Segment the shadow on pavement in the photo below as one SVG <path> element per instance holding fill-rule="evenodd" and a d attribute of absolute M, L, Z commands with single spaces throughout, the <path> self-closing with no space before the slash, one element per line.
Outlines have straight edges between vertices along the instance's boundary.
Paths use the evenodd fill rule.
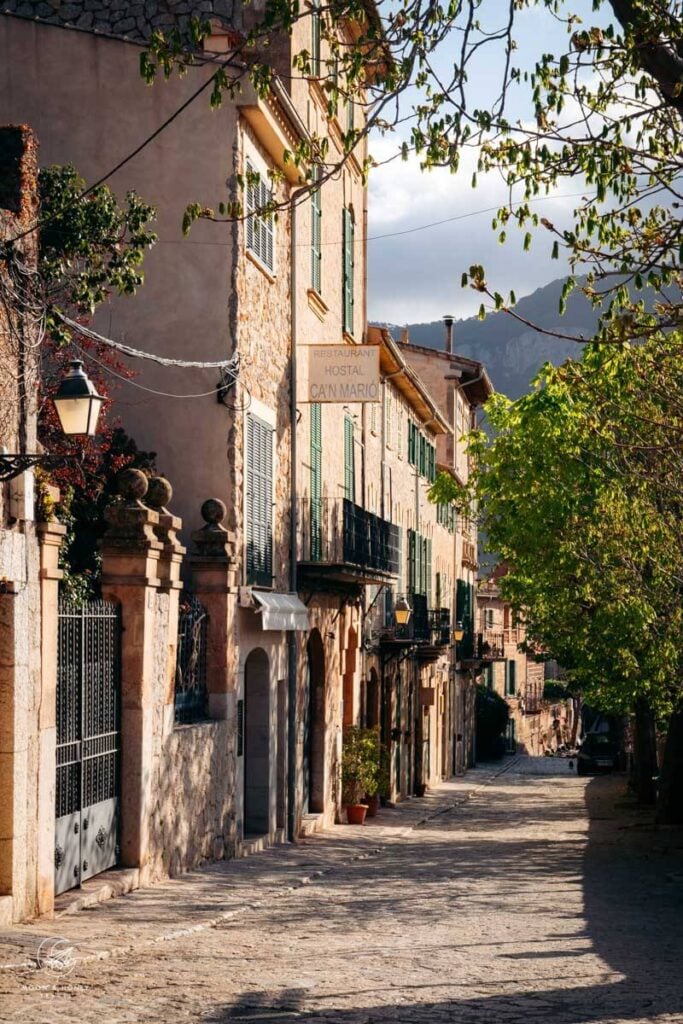
<path fill-rule="evenodd" d="M 274 992 L 245 992 L 231 1005 L 218 1006 L 200 1019 L 210 1024 L 226 1024 L 237 1021 L 321 1022 L 340 1024 L 475 1022 L 482 1024 L 613 1022 L 683 1021 L 683 872 L 681 831 L 655 830 L 648 817 L 624 802 L 622 780 L 612 777 L 572 783 L 551 814 L 533 787 L 517 790 L 509 819 L 503 818 L 491 800 L 475 802 L 394 846 L 381 859 L 358 866 L 358 875 L 334 882 L 337 898 L 324 904 L 327 927 L 344 929 L 357 943 L 347 956 L 359 958 L 356 985 L 322 996 L 294 987 Z M 368 983 L 363 974 L 363 956 L 383 954 L 376 933 L 365 937 L 363 921 L 410 922 L 418 912 L 423 925 L 451 914 L 454 924 L 453 951 L 467 947 L 470 961 L 477 960 L 479 944 L 510 963 L 503 980 L 491 981 L 489 995 L 485 976 L 470 985 L 455 968 L 441 979 L 424 984 L 398 983 L 395 1000 L 377 998 L 391 989 L 390 971 L 385 985 Z M 514 935 L 506 931 L 492 939 L 458 944 L 458 907 L 511 915 L 515 902 L 528 900 L 557 927 L 515 944 L 531 949 L 514 949 Z M 304 928 L 312 910 L 306 903 L 273 909 L 273 928 Z M 515 985 L 517 965 L 527 960 L 543 962 L 541 984 Z M 579 820 L 579 800 L 584 797 L 589 829 L 568 827 L 556 837 L 557 822 Z M 541 837 L 515 837 L 518 829 L 541 822 L 547 825 Z M 477 841 L 459 841 L 464 819 Z M 599 963 L 582 978 L 582 958 Z M 347 1005 L 350 996 L 354 1009 L 334 1008 L 334 1001 Z M 394 949 L 388 934 L 385 951 L 390 957 Z M 315 958 L 320 963 L 327 956 L 323 945 Z"/>

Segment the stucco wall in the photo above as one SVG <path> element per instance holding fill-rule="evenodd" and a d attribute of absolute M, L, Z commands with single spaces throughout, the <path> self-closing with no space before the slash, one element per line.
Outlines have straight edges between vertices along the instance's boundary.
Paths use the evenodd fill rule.
<path fill-rule="evenodd" d="M 224 198 L 233 172 L 236 110 L 229 102 L 212 113 L 206 93 L 199 97 L 146 147 L 106 182 L 122 201 L 129 188 L 157 207 L 158 244 L 145 257 L 145 283 L 135 298 L 111 300 L 95 317 L 95 329 L 143 350 L 183 358 L 215 360 L 230 355 L 235 338 L 231 296 L 232 226 L 197 223 L 187 239 L 180 230 L 186 204 L 197 200 L 215 206 Z M 184 79 L 160 80 L 151 88 L 144 85 L 138 70 L 140 47 L 131 43 L 0 15 L 0 122 L 29 122 L 41 140 L 41 165 L 72 163 L 89 183 L 98 179 L 159 128 L 212 70 L 195 68 Z M 211 396 L 186 400 L 165 395 L 199 394 L 216 388 L 218 371 L 179 370 L 137 361 L 135 383 L 167 393 L 156 396 L 129 383 L 112 382 L 115 401 L 112 412 L 142 447 L 158 452 L 158 467 L 175 485 L 174 504 L 189 531 L 197 525 L 197 503 L 212 493 L 229 502 L 228 449 L 229 412 Z"/>

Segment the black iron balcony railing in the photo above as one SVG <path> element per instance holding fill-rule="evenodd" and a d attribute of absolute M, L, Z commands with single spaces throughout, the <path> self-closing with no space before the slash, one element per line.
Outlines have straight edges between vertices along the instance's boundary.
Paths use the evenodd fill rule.
<path fill-rule="evenodd" d="M 477 639 L 478 657 L 484 660 L 498 660 L 505 658 L 504 649 L 504 644 L 505 638 L 503 632 L 495 632 L 487 630 L 477 635 Z"/>
<path fill-rule="evenodd" d="M 406 599 L 412 610 L 407 624 L 396 624 L 393 619 L 393 613 L 385 620 L 382 631 L 382 636 L 385 641 L 403 641 L 435 647 L 448 647 L 452 642 L 451 610 L 447 608 L 428 608 L 426 595 L 413 594 Z"/>
<path fill-rule="evenodd" d="M 400 540 L 399 529 L 391 523 L 366 510 L 347 499 L 309 499 L 303 501 L 300 514 L 300 562 L 332 566 L 345 566 L 349 569 L 368 570 L 385 575 L 399 575 Z"/>

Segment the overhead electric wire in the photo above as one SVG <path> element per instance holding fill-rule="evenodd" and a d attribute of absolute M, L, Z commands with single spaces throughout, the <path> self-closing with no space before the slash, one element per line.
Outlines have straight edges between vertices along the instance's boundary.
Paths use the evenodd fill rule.
<path fill-rule="evenodd" d="M 237 369 L 239 362 L 238 354 L 219 361 L 194 361 L 177 359 L 139 350 L 101 335 L 89 328 L 73 320 L 58 310 L 54 310 L 56 316 L 74 331 L 92 340 L 113 348 L 130 357 L 153 361 L 165 366 L 172 366 L 184 368 L 211 369 Z"/>
<path fill-rule="evenodd" d="M 496 212 L 502 208 L 502 203 L 498 205 L 467 212 L 398 231 L 368 236 L 366 242 L 376 241 L 414 233 L 487 213 Z M 233 242 L 185 239 L 157 239 L 156 244 L 187 245 L 196 245 L 226 247 L 232 246 Z M 552 195 L 538 197 L 512 204 L 513 208 L 527 203 L 537 203 L 554 200 L 580 197 L 594 198 L 597 193 L 587 193 L 584 191 L 575 193 Z M 342 242 L 341 237 L 336 240 L 322 242 L 321 246 L 338 245 Z M 309 248 L 310 242 L 297 243 L 298 247 Z M 359 238 L 359 243 L 364 240 Z"/>
<path fill-rule="evenodd" d="M 9 239 L 4 239 L 4 244 L 11 244 L 23 238 L 44 224 L 59 218 L 78 202 L 104 183 L 140 153 L 153 141 L 212 84 L 218 72 L 230 66 L 236 57 L 234 52 L 230 58 L 220 62 L 215 72 L 193 93 L 159 126 L 138 145 L 105 174 L 75 197 L 57 214 L 52 214 L 49 218 L 43 219 L 39 218 L 21 232 Z"/>

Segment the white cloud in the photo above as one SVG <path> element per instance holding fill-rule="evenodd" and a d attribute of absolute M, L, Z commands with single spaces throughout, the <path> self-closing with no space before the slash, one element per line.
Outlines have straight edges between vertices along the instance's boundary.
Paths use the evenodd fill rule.
<path fill-rule="evenodd" d="M 466 154 L 457 176 L 444 169 L 421 171 L 417 159 L 389 163 L 375 169 L 370 176 L 369 223 L 369 312 L 371 319 L 399 323 L 437 319 L 447 312 L 459 317 L 475 314 L 482 296 L 460 287 L 461 274 L 473 263 L 483 263 L 492 288 L 504 293 L 514 290 L 519 297 L 566 273 L 564 261 L 549 259 L 553 240 L 544 228 L 537 229 L 530 253 L 522 250 L 523 234 L 510 224 L 507 244 L 498 244 L 498 231 L 491 230 L 492 212 L 507 201 L 509 192 L 497 173 L 478 177 L 476 190 L 470 186 L 477 159 L 475 151 Z M 560 227 L 569 222 L 577 198 L 554 198 L 538 204 L 538 212 Z M 388 139 L 372 146 L 374 157 L 380 161 L 393 151 Z M 397 233 L 439 221 L 448 222 L 404 235 Z"/>

